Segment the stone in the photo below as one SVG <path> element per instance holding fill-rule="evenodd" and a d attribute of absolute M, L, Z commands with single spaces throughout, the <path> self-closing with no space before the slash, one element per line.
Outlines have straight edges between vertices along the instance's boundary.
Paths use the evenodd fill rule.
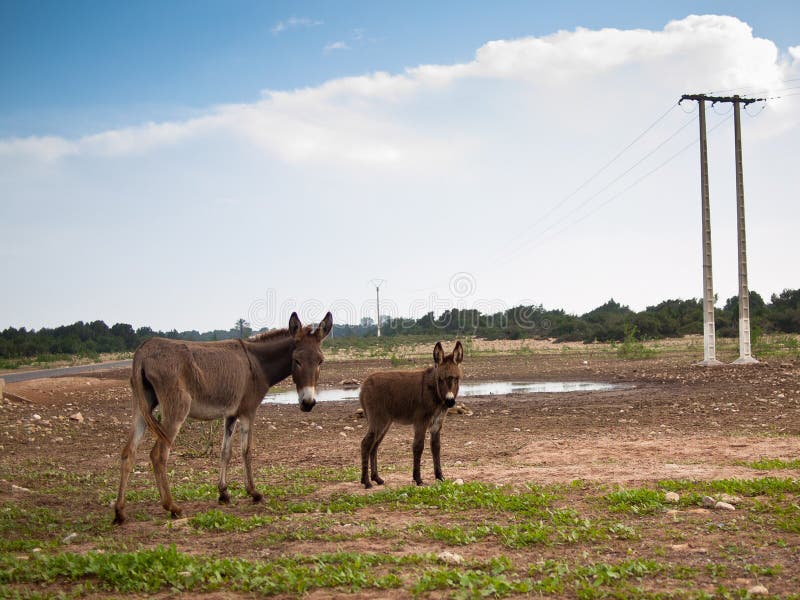
<path fill-rule="evenodd" d="M 717 501 L 714 507 L 714 508 L 718 510 L 721 510 L 734 511 L 737 509 L 732 504 L 725 502 Z"/>
<path fill-rule="evenodd" d="M 749 595 L 768 595 L 769 593 L 767 588 L 761 584 L 750 587 L 747 591 Z"/>
<path fill-rule="evenodd" d="M 11 487 L 11 492 L 14 493 L 30 493 L 31 491 L 30 489 L 12 484 Z"/>
<path fill-rule="evenodd" d="M 343 431 L 338 434 L 342 437 L 347 438 L 347 433 Z"/>
<path fill-rule="evenodd" d="M 33 420 L 37 420 L 37 421 L 42 419 L 42 417 L 38 414 L 33 414 L 32 417 Z"/>
<path fill-rule="evenodd" d="M 170 529 L 173 528 L 181 528 L 187 526 L 189 521 L 188 516 L 183 518 L 173 519 L 165 524 L 165 527 Z"/>
<path fill-rule="evenodd" d="M 453 483 L 454 485 L 459 486 L 463 486 L 464 484 L 464 483 L 463 479 L 459 478 L 458 478 L 453 481 Z"/>
<path fill-rule="evenodd" d="M 79 412 L 78 412 L 71 414 L 68 419 L 75 421 L 79 423 L 83 423 L 84 422 L 84 418 L 82 414 Z"/>
<path fill-rule="evenodd" d="M 364 418 L 365 416 L 363 408 L 360 408 L 355 411 L 355 416 L 359 418 Z"/>
<path fill-rule="evenodd" d="M 2 378 L 0 378 L 0 400 L 4 399 L 3 398 L 4 391 L 5 385 L 5 380 Z"/>
<path fill-rule="evenodd" d="M 680 496 L 676 493 L 671 491 L 665 493 L 665 501 L 671 503 L 678 503 L 680 500 Z"/>
<path fill-rule="evenodd" d="M 446 564 L 453 565 L 458 565 L 463 564 L 464 560 L 463 556 L 453 552 L 447 551 L 443 551 L 437 554 L 438 559 Z"/>
<path fill-rule="evenodd" d="M 715 499 L 709 496 L 704 496 L 701 501 L 701 505 L 706 508 L 715 508 L 716 503 Z"/>
<path fill-rule="evenodd" d="M 720 501 L 734 505 L 741 503 L 741 498 L 736 496 L 727 494 L 728 493 L 722 493 L 719 498 Z"/>
<path fill-rule="evenodd" d="M 342 428 L 346 431 L 354 431 L 354 428 L 350 426 L 345 426 Z"/>
<path fill-rule="evenodd" d="M 78 534 L 74 532 L 72 532 L 63 538 L 61 541 L 62 544 L 67 545 L 71 543 L 77 536 Z"/>

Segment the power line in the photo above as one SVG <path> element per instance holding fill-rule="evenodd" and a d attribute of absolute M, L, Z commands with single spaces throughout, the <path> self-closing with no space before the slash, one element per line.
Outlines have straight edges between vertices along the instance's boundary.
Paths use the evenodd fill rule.
<path fill-rule="evenodd" d="M 635 162 L 627 169 L 613 179 L 600 189 L 585 199 L 579 204 L 544 229 L 538 232 L 538 236 L 544 235 L 562 223 L 571 216 L 583 208 L 602 193 L 606 191 L 672 140 L 688 126 L 695 121 L 695 118 L 691 118 L 651 150 Z M 511 250 L 505 256 L 505 260 L 509 260 L 515 256 L 538 238 L 528 239 Z M 533 229 L 534 225 L 528 229 Z"/>
<path fill-rule="evenodd" d="M 586 214 L 572 221 L 565 226 L 554 233 L 551 238 L 559 236 L 573 226 L 578 224 L 590 217 L 600 210 L 632 189 L 640 183 L 660 170 L 672 161 L 692 147 L 699 141 L 699 137 L 693 139 L 690 143 L 683 147 L 660 164 L 638 178 L 624 189 L 614 194 L 596 207 Z M 713 131 L 733 117 L 730 113 L 709 129 L 709 133 Z M 538 239 L 534 245 L 530 249 L 538 247 L 548 240 L 542 239 Z M 516 258 L 516 255 L 509 258 Z"/>
<path fill-rule="evenodd" d="M 565 196 L 554 205 L 543 215 L 512 238 L 510 243 L 513 243 L 525 236 L 534 228 L 549 217 L 553 212 L 557 210 L 595 179 L 609 167 L 651 130 L 669 115 L 676 108 L 677 103 L 670 106 L 667 110 L 648 126 L 629 143 L 613 157 L 571 192 Z"/>

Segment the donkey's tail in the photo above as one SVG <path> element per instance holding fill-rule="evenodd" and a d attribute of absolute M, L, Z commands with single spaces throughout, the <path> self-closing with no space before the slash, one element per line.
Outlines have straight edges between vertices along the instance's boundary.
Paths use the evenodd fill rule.
<path fill-rule="evenodd" d="M 171 442 L 157 420 L 153 416 L 152 411 L 159 402 L 154 387 L 145 374 L 143 366 L 135 363 L 131 379 L 134 401 L 134 410 L 138 410 L 141 414 L 147 426 L 152 430 L 155 435 L 169 446 L 171 446 Z"/>

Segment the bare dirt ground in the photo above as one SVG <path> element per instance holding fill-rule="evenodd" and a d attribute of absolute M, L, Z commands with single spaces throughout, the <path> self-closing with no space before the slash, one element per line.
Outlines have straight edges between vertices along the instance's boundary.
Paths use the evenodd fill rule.
<path fill-rule="evenodd" d="M 542 353 L 476 354 L 464 362 L 466 380 L 591 381 L 631 384 L 614 391 L 461 398 L 473 413 L 449 415 L 442 434 L 443 467 L 446 478 L 493 484 L 563 486 L 565 503 L 591 518 L 608 517 L 596 499 L 616 488 L 652 487 L 662 480 L 711 481 L 725 479 L 798 478 L 798 469 L 766 470 L 752 467 L 760 459 L 777 459 L 796 466 L 800 455 L 800 365 L 796 359 L 766 361 L 754 366 L 705 369 L 691 365 L 683 355 L 637 361 L 579 352 Z M 130 522 L 122 528 L 110 528 L 110 502 L 116 491 L 120 450 L 131 420 L 128 372 L 122 370 L 7 385 L 6 390 L 31 401 L 3 401 L 0 411 L 0 504 L 49 507 L 63 516 L 62 527 L 71 527 L 88 515 L 108 521 L 100 530 L 88 529 L 68 550 L 79 553 L 100 548 L 131 549 L 176 543 L 181 551 L 199 555 L 232 555 L 259 558 L 340 550 L 381 553 L 438 552 L 451 546 L 439 540 L 409 533 L 409 527 L 420 522 L 462 527 L 494 518 L 491 512 L 476 510 L 458 515 L 402 510 L 379 505 L 364 507 L 306 540 L 240 534 L 232 546 L 229 535 L 208 532 L 200 536 L 164 527 L 167 520 L 158 503 L 148 462 L 149 440 L 141 446 L 130 490 L 140 493 L 129 501 Z M 800 515 L 796 499 L 787 498 L 782 506 L 799 529 L 782 529 L 780 546 L 770 546 L 771 529 L 746 529 L 744 511 L 723 514 L 693 507 L 647 517 L 617 517 L 640 532 L 636 541 L 612 538 L 595 543 L 511 548 L 484 538 L 455 549 L 472 561 L 507 555 L 515 566 L 556 559 L 579 563 L 589 556 L 612 561 L 640 555 L 680 563 L 698 572 L 686 588 L 674 574 L 669 581 L 638 583 L 643 593 L 730 589 L 743 591 L 763 582 L 748 565 L 777 565 L 777 574 L 768 579 L 769 594 L 788 596 L 799 591 Z M 287 473 L 324 472 L 335 476 L 317 477 L 307 491 L 296 491 L 296 499 L 329 499 L 339 494 L 363 495 L 356 470 L 364 421 L 356 416 L 357 401 L 319 403 L 312 413 L 301 413 L 295 405 L 264 405 L 255 426 L 255 465 L 260 468 L 257 484 L 284 485 Z M 171 460 L 173 485 L 200 481 L 216 485 L 217 455 L 219 428 L 210 433 L 207 425 L 189 422 L 179 436 Z M 388 489 L 397 490 L 411 483 L 411 428 L 395 425 L 383 443 L 380 456 Z M 321 384 L 332 387 L 347 379 L 361 379 L 374 370 L 393 368 L 387 359 L 337 360 L 325 362 Z M 215 508 L 215 495 L 207 499 L 188 499 L 182 503 L 187 517 Z M 230 510 L 245 519 L 262 513 L 240 495 Z M 229 480 L 241 482 L 241 460 L 235 451 Z M 307 514 L 285 521 L 281 527 L 303 528 Z M 351 535 L 379 526 L 390 531 L 385 536 Z M 427 448 L 423 460 L 423 479 L 433 480 Z M 735 545 L 747 546 L 747 559 L 731 558 Z M 44 541 L 60 538 L 66 530 L 37 534 Z M 404 369 L 427 364 L 420 357 L 407 360 Z M 391 592 L 401 597 L 409 594 L 409 584 Z M 554 595 L 572 596 L 577 588 L 566 587 Z M 726 564 L 724 576 L 707 564 Z M 321 589 L 313 594 L 328 598 L 332 589 Z M 726 533 L 736 522 L 739 533 Z"/>

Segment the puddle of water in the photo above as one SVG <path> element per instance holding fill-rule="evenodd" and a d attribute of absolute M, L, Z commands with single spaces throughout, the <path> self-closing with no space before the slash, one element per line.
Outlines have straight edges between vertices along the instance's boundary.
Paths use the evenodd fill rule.
<path fill-rule="evenodd" d="M 499 395 L 506 395 L 516 393 L 554 393 L 604 391 L 631 388 L 629 384 L 616 384 L 592 382 L 501 382 L 462 383 L 459 390 L 459 397 Z M 359 395 L 359 389 L 348 389 L 335 388 L 318 390 L 317 401 L 321 402 L 342 400 L 357 399 Z M 294 404 L 298 402 L 296 391 L 266 394 L 263 403 Z"/>

